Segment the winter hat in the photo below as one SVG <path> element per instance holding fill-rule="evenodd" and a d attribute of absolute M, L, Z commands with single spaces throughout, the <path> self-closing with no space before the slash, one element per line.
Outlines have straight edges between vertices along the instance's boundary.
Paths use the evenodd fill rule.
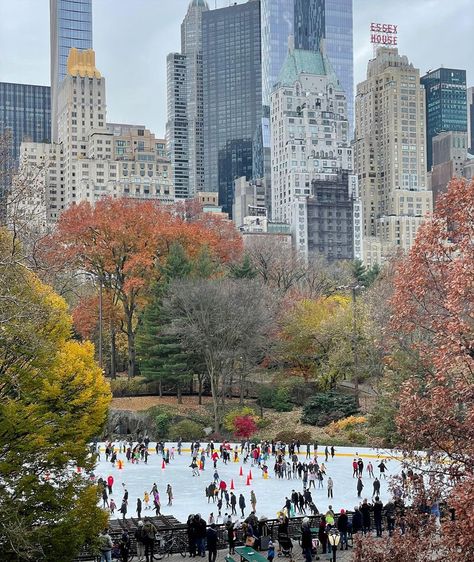
<path fill-rule="evenodd" d="M 143 521 L 140 520 L 138 523 L 138 526 L 143 526 L 144 522 L 143 524 Z"/>
<path fill-rule="evenodd" d="M 343 514 L 345 514 L 345 510 L 343 509 L 341 509 L 340 513 Z"/>
<path fill-rule="evenodd" d="M 303 524 L 308 524 L 310 520 L 309 519 L 308 517 L 304 517 L 303 520 Z"/>

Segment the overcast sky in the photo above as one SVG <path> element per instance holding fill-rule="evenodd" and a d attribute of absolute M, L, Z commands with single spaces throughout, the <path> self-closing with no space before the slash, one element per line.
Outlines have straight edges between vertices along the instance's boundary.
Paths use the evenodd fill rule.
<path fill-rule="evenodd" d="M 185 14 L 189 0 L 93 0 L 94 40 L 97 67 L 106 78 L 107 90 L 108 122 L 123 122 L 145 125 L 158 135 L 164 135 L 166 119 L 166 54 L 180 49 L 180 24 Z M 474 85 L 474 0 L 354 0 L 354 66 L 356 83 L 364 78 L 367 62 L 373 53 L 369 39 L 369 22 L 393 23 L 399 25 L 399 51 L 408 57 L 422 73 L 440 66 L 463 68 L 468 71 L 468 85 Z M 49 84 L 49 0 L 0 0 L 0 81 Z M 229 0 L 209 0 L 210 7 L 229 5 Z"/>

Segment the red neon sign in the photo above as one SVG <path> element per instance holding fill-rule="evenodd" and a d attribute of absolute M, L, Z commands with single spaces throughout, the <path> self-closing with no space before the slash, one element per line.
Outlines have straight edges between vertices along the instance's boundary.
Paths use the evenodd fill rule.
<path fill-rule="evenodd" d="M 377 45 L 385 45 L 394 46 L 398 44 L 398 25 L 390 24 L 375 23 L 371 23 L 370 27 L 371 35 L 371 43 Z"/>

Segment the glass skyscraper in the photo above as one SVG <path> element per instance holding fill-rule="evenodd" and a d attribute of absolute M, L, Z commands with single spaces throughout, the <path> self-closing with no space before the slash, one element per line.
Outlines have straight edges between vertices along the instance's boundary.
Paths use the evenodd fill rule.
<path fill-rule="evenodd" d="M 466 71 L 457 69 L 441 68 L 429 72 L 419 80 L 425 86 L 426 108 L 427 165 L 428 172 L 430 171 L 433 163 L 433 153 L 432 140 L 439 133 L 443 131 L 467 131 L 467 104 Z"/>
<path fill-rule="evenodd" d="M 294 33 L 294 4 L 295 0 L 261 0 L 261 30 L 262 52 L 262 101 L 264 106 L 269 106 L 271 93 L 274 85 L 277 81 L 280 72 L 288 52 L 288 37 Z"/>
<path fill-rule="evenodd" d="M 70 49 L 74 47 L 81 50 L 92 49 L 93 45 L 92 16 L 92 0 L 50 0 L 50 36 L 51 78 L 52 136 L 53 140 L 57 141 L 57 96 L 60 85 L 67 73 L 67 61 Z"/>
<path fill-rule="evenodd" d="M 5 163 L 2 158 L 0 173 L 0 206 L 2 202 L 4 189 L 9 187 L 11 180 L 11 167 L 18 163 L 21 141 L 26 140 L 37 142 L 50 142 L 51 106 L 50 87 L 25 84 L 9 83 L 0 82 L 0 134 L 10 130 L 11 138 L 11 146 Z"/>
<path fill-rule="evenodd" d="M 348 117 L 350 128 L 350 135 L 352 136 L 354 117 L 353 28 L 352 0 L 294 0 L 294 24 L 295 48 L 315 51 L 319 50 L 321 41 L 323 38 L 326 53 L 347 97 Z"/>
<path fill-rule="evenodd" d="M 260 0 L 253 0 L 243 4 L 207 11 L 202 14 L 202 43 L 204 107 L 203 105 L 205 190 L 219 192 L 219 202 L 226 212 L 232 213 L 233 191 L 233 183 L 237 176 L 245 176 L 250 179 L 252 172 L 252 140 L 262 116 L 262 101 Z"/>

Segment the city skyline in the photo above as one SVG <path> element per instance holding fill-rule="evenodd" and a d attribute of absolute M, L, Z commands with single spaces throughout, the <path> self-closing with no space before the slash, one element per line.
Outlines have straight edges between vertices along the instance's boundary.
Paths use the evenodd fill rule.
<path fill-rule="evenodd" d="M 159 135 L 164 136 L 166 119 L 166 54 L 180 51 L 180 26 L 187 9 L 188 0 L 176 0 L 168 5 L 149 0 L 142 0 L 141 10 L 131 10 L 125 0 L 94 0 L 93 5 L 94 41 L 98 64 L 107 80 L 109 104 L 108 111 L 110 120 L 144 124 Z M 466 69 L 468 87 L 474 84 L 474 62 L 469 56 L 468 39 L 474 32 L 474 18 L 459 18 L 459 13 L 468 13 L 470 0 L 454 0 L 448 4 L 440 0 L 419 0 L 412 2 L 407 0 L 381 5 L 373 0 L 354 0 L 354 83 L 360 82 L 365 75 L 368 60 L 372 57 L 369 26 L 372 21 L 393 23 L 399 26 L 399 53 L 408 55 L 422 73 L 441 66 Z M 49 35 L 49 0 L 19 0 L 14 3 L 0 2 L 0 52 L 4 55 L 0 62 L 0 81 L 30 84 L 49 85 L 50 68 Z M 139 41 L 132 36 L 130 42 L 122 39 L 133 29 L 140 29 Z M 464 41 L 450 42 L 449 29 L 456 29 L 456 39 L 466 37 Z M 420 42 L 420 26 L 412 23 L 424 21 L 423 31 L 425 40 Z M 218 0 L 217 7 L 228 6 L 228 1 Z M 130 79 L 126 85 L 123 79 L 124 67 Z M 22 42 L 14 41 L 21 29 Z M 437 40 L 444 31 L 445 41 Z M 209 1 L 212 10 L 215 6 L 214 0 Z"/>

